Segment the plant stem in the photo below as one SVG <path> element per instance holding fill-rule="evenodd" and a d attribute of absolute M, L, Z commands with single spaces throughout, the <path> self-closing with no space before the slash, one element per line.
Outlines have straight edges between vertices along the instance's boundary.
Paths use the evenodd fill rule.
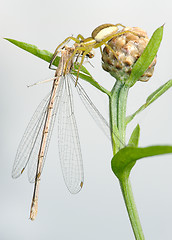
<path fill-rule="evenodd" d="M 125 144 L 126 128 L 126 112 L 127 100 L 129 88 L 126 86 L 124 84 L 120 90 L 118 102 L 118 124 L 119 134 L 121 138 L 121 141 Z"/>
<path fill-rule="evenodd" d="M 139 217 L 137 211 L 136 206 L 135 204 L 133 195 L 129 178 L 128 177 L 128 176 L 120 180 L 120 183 L 121 189 L 125 203 L 129 217 L 132 227 L 135 237 L 136 240 L 143 240 L 145 239 L 144 236 L 141 225 Z"/>
<path fill-rule="evenodd" d="M 119 113 L 118 115 L 119 107 L 119 97 L 121 89 L 123 85 L 124 84 L 117 80 L 111 92 L 111 95 L 109 97 L 109 110 L 110 118 L 109 116 L 110 122 L 111 134 L 111 138 L 113 150 L 113 153 L 114 155 L 120 150 L 121 146 L 121 142 L 119 142 L 119 138 L 120 140 L 121 138 L 119 134 L 118 127 L 118 119 Z M 115 134 L 115 135 L 113 134 L 114 132 Z"/>
<path fill-rule="evenodd" d="M 114 86 L 111 92 L 111 94 L 109 98 L 110 110 L 110 124 L 112 132 L 112 138 L 113 154 L 115 155 L 121 148 L 125 147 L 126 124 L 126 109 L 129 87 L 125 85 L 125 84 L 118 80 Z M 130 171 L 133 165 L 132 165 L 126 169 L 125 168 L 119 177 L 118 175 L 123 196 L 128 213 L 129 217 L 135 237 L 136 240 L 144 240 L 144 237 L 139 218 L 134 200 L 134 199 L 130 183 L 129 178 Z M 114 137 L 114 131 L 116 135 Z M 120 137 L 120 142 L 119 140 Z"/>

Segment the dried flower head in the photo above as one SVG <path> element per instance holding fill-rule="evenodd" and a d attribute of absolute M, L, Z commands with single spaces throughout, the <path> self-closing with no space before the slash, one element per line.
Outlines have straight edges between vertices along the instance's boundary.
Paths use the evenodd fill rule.
<path fill-rule="evenodd" d="M 136 27 L 130 28 L 132 27 L 126 27 L 122 29 L 122 32 L 128 30 L 133 32 L 137 34 L 137 35 L 127 32 L 124 34 L 119 36 L 112 39 L 108 42 L 109 46 L 115 51 L 117 58 L 114 55 L 112 51 L 110 51 L 106 46 L 103 50 L 102 59 L 103 61 L 102 66 L 104 70 L 109 72 L 111 75 L 120 80 L 125 81 L 129 76 L 131 72 L 133 66 L 142 53 L 149 41 L 149 39 L 146 32 L 140 28 Z M 151 64 L 145 72 L 140 78 L 139 81 L 143 81 L 144 82 L 148 81 L 153 74 L 155 63 L 156 65 L 156 57 Z"/>

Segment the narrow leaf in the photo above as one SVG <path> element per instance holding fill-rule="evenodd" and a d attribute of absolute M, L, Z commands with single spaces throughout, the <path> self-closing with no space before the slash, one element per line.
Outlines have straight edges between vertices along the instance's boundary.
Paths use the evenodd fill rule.
<path fill-rule="evenodd" d="M 135 64 L 132 70 L 129 78 L 126 83 L 126 84 L 130 86 L 130 87 L 134 85 L 136 82 L 144 73 L 148 68 L 154 59 L 156 55 L 159 48 L 160 44 L 162 40 L 163 32 L 163 26 L 161 26 L 154 32 L 148 44 L 144 50 L 142 54 Z"/>
<path fill-rule="evenodd" d="M 163 94 L 171 87 L 172 87 L 172 79 L 170 80 L 160 87 L 149 96 L 146 101 L 147 106 L 149 105 Z"/>
<path fill-rule="evenodd" d="M 139 142 L 140 132 L 140 128 L 139 124 L 138 124 L 133 131 L 129 140 L 128 145 L 128 146 L 137 147 Z"/>
<path fill-rule="evenodd" d="M 140 148 L 128 147 L 121 149 L 117 154 L 116 153 L 112 159 L 111 164 L 112 169 L 114 173 L 119 179 L 123 176 L 124 172 L 128 170 L 127 168 L 129 168 L 130 171 L 131 169 L 131 165 L 135 163 L 138 160 L 142 158 L 159 155 L 163 154 L 172 153 L 172 146 L 148 146 L 150 147 Z"/>
<path fill-rule="evenodd" d="M 49 63 L 51 61 L 53 54 L 46 50 L 42 50 L 38 49 L 38 47 L 34 45 L 19 41 L 12 39 L 6 38 L 4 39 L 12 43 L 22 49 L 46 61 Z M 53 64 L 56 66 L 58 66 L 60 58 L 60 57 L 57 56 L 57 57 L 54 62 Z"/>
<path fill-rule="evenodd" d="M 136 115 L 142 111 L 157 99 L 163 94 L 171 87 L 172 87 L 172 79 L 171 79 L 156 90 L 150 95 L 148 97 L 146 100 L 145 104 L 144 104 L 134 113 L 126 118 L 126 124 L 128 124 Z"/>
<path fill-rule="evenodd" d="M 96 81 L 95 81 L 91 75 L 90 76 L 82 73 L 81 71 L 79 74 L 79 78 L 80 78 L 88 82 L 95 87 L 104 93 L 105 93 L 109 96 L 110 96 L 110 92 L 102 86 Z M 76 70 L 72 70 L 71 73 L 72 74 L 75 76 L 77 76 L 77 72 Z"/>
<path fill-rule="evenodd" d="M 48 62 L 48 63 L 51 61 L 53 54 L 50 52 L 46 50 L 40 50 L 37 46 L 23 42 L 12 39 L 7 38 L 3 38 L 6 40 L 10 42 L 28 52 Z M 99 85 L 97 81 L 96 82 L 88 71 L 84 66 L 82 66 L 80 72 L 79 77 L 84 80 L 88 82 L 98 89 L 104 93 L 105 93 L 108 95 L 110 95 L 109 91 L 104 88 L 100 85 Z M 58 55 L 53 63 L 54 66 L 58 66 L 60 58 Z M 76 73 L 75 69 L 72 72 L 72 74 L 76 76 Z M 78 66 L 76 65 L 73 67 L 76 68 L 77 70 Z"/>

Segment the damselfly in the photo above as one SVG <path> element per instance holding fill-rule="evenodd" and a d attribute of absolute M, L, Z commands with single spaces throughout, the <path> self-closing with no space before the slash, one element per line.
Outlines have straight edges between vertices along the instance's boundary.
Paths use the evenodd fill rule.
<path fill-rule="evenodd" d="M 69 74 L 74 60 L 70 58 L 73 53 L 73 48 L 65 47 L 61 50 L 61 59 L 55 74 L 53 85 L 51 92 L 45 97 L 36 110 L 29 124 L 19 145 L 12 171 L 12 177 L 15 178 L 19 177 L 23 172 L 28 164 L 28 177 L 30 182 L 34 182 L 34 190 L 30 213 L 30 219 L 34 220 L 37 214 L 38 204 L 38 197 L 40 178 L 43 168 L 48 149 L 49 144 L 55 120 L 57 114 L 58 112 L 58 145 L 60 161 L 65 183 L 71 193 L 76 193 L 80 191 L 83 185 L 84 179 L 84 175 L 82 157 L 77 127 L 74 114 L 72 94 L 70 84 L 69 77 L 73 77 Z M 96 122 L 108 137 L 110 137 L 110 130 L 107 122 L 97 109 L 80 84 L 77 83 L 76 88 L 84 104 Z M 75 78 L 71 79 L 75 82 Z"/>

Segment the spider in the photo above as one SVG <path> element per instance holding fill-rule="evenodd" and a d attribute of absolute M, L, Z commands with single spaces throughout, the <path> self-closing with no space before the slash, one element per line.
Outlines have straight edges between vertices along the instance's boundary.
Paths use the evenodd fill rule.
<path fill-rule="evenodd" d="M 80 56 L 81 56 L 81 60 L 77 71 L 76 83 L 76 85 L 78 80 L 80 69 L 86 56 L 90 58 L 94 57 L 93 49 L 100 48 L 101 54 L 102 52 L 101 46 L 104 45 L 111 51 L 112 51 L 114 55 L 120 63 L 120 62 L 116 53 L 107 43 L 107 42 L 113 38 L 129 32 L 137 36 L 141 36 L 136 33 L 129 30 L 121 31 L 120 32 L 118 26 L 125 28 L 125 26 L 119 23 L 120 24 L 103 24 L 94 29 L 91 35 L 91 37 L 85 38 L 80 34 L 75 38 L 76 37 L 71 36 L 67 37 L 63 42 L 58 45 L 56 49 L 50 62 L 49 69 L 54 69 L 51 67 L 55 59 L 58 54 L 58 50 L 66 43 L 73 39 L 74 43 L 75 41 L 73 54 L 71 56 L 68 60 L 66 64 L 67 65 L 70 60 L 76 56 L 76 60 Z"/>

